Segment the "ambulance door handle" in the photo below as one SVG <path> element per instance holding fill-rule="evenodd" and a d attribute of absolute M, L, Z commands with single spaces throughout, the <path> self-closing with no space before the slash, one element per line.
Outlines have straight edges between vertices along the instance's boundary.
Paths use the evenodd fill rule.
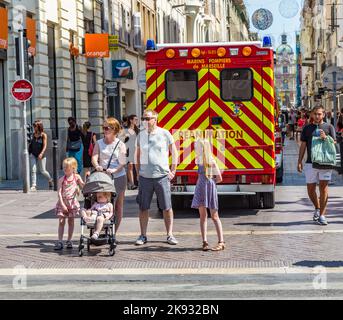
<path fill-rule="evenodd" d="M 221 117 L 212 117 L 212 125 L 221 125 L 223 122 L 223 118 Z"/>

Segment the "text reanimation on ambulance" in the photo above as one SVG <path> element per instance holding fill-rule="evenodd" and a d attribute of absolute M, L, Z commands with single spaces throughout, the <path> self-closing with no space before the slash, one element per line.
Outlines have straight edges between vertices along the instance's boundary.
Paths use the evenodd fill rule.
<path fill-rule="evenodd" d="M 173 134 L 176 139 L 184 140 L 191 139 L 243 139 L 243 131 L 241 130 L 173 130 Z"/>

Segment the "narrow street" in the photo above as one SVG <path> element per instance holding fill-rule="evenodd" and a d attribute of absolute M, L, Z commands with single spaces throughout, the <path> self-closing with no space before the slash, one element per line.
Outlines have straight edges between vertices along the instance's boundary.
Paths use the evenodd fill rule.
<path fill-rule="evenodd" d="M 82 257 L 78 257 L 77 245 L 80 227 L 76 226 L 73 250 L 57 252 L 52 249 L 57 235 L 57 222 L 53 210 L 57 197 L 56 192 L 48 191 L 26 194 L 13 190 L 0 192 L 0 214 L 2 221 L 0 228 L 0 299 L 14 298 L 18 299 L 31 298 L 64 298 L 71 299 L 83 297 L 87 299 L 98 298 L 141 299 L 174 299 L 177 291 L 177 299 L 188 298 L 228 298 L 232 299 L 247 298 L 343 298 L 343 252 L 340 244 L 343 239 L 342 193 L 343 189 L 342 176 L 335 175 L 330 190 L 327 227 L 319 226 L 312 221 L 313 210 L 307 197 L 304 177 L 296 172 L 298 146 L 295 142 L 287 140 L 285 150 L 285 182 L 277 186 L 276 207 L 270 210 L 251 210 L 237 207 L 245 207 L 241 199 L 221 198 L 221 216 L 228 249 L 221 252 L 204 252 L 200 250 L 201 244 L 198 215 L 196 211 L 190 210 L 175 212 L 175 234 L 180 244 L 176 246 L 169 246 L 166 242 L 163 220 L 156 209 L 152 210 L 148 233 L 148 243 L 140 248 L 134 245 L 139 229 L 135 199 L 136 191 L 128 191 L 125 204 L 125 216 L 118 236 L 119 244 L 114 257 L 109 257 L 107 248 L 91 248 L 91 252 Z M 27 274 L 27 289 L 19 289 L 12 285 L 17 274 Z M 209 219 L 210 245 L 216 243 L 214 227 Z M 7 185 L 1 184 L 3 190 Z"/>

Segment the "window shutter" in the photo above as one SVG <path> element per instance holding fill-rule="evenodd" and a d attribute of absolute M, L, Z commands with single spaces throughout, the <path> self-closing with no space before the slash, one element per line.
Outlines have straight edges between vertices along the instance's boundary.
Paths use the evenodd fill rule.
<path fill-rule="evenodd" d="M 133 16 L 133 20 L 134 36 L 134 48 L 140 48 L 142 47 L 141 30 L 141 14 L 140 12 L 136 12 Z"/>

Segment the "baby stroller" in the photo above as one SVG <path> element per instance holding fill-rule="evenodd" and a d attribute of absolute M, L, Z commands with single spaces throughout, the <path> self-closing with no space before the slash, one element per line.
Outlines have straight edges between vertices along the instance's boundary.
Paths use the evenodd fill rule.
<path fill-rule="evenodd" d="M 81 235 L 78 250 L 79 248 L 79 256 L 82 257 L 84 253 L 85 242 L 87 245 L 87 250 L 89 253 L 91 245 L 98 246 L 109 245 L 109 256 L 113 256 L 115 253 L 116 244 L 115 239 L 115 216 L 113 215 L 111 219 L 104 222 L 104 227 L 103 225 L 102 231 L 97 240 L 91 239 L 95 229 L 96 225 L 96 220 L 93 222 L 86 222 L 81 216 Z M 86 183 L 83 189 L 83 194 L 85 199 L 84 203 L 84 207 L 86 210 L 90 209 L 96 199 L 96 192 L 111 192 L 111 202 L 113 203 L 116 196 L 115 189 L 113 181 L 109 175 L 103 172 L 93 172 L 87 179 Z M 89 237 L 85 236 L 85 227 L 90 231 Z"/>

